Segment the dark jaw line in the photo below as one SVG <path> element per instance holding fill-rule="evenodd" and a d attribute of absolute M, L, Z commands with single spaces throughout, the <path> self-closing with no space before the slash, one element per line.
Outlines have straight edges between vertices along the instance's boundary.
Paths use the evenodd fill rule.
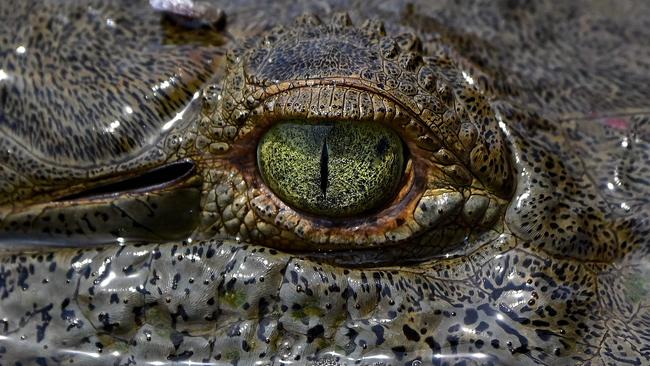
<path fill-rule="evenodd" d="M 343 269 L 361 269 L 388 270 L 393 271 L 403 267 L 417 268 L 421 266 L 426 266 L 439 261 L 452 261 L 466 256 L 495 241 L 495 236 L 486 235 L 484 237 L 452 243 L 441 241 L 437 242 L 433 240 L 427 244 L 423 244 L 423 238 L 415 237 L 408 241 L 389 246 L 382 246 L 360 249 L 338 250 L 299 250 L 279 249 L 259 244 L 237 241 L 231 238 L 218 238 L 225 243 L 235 241 L 233 244 L 246 249 L 253 248 L 268 250 L 275 255 L 285 255 L 291 258 L 296 258 L 317 263 L 325 263 Z"/>
<path fill-rule="evenodd" d="M 94 200 L 109 198 L 120 194 L 129 193 L 143 193 L 161 190 L 181 183 L 186 180 L 195 173 L 196 169 L 194 161 L 189 160 L 181 160 L 159 167 L 154 168 L 137 175 L 133 175 L 124 179 L 104 184 L 98 181 L 95 187 L 82 191 L 61 197 L 56 199 L 55 202 Z"/>
<path fill-rule="evenodd" d="M 461 256 L 461 254 L 455 254 L 452 256 L 446 256 L 440 253 L 440 248 L 430 247 L 423 247 L 411 243 L 381 248 L 374 248 L 359 250 L 339 251 L 311 252 L 294 252 L 295 256 L 320 263 L 326 263 L 336 266 L 346 268 L 373 269 L 379 270 L 386 267 L 415 266 L 439 259 L 453 259 Z"/>

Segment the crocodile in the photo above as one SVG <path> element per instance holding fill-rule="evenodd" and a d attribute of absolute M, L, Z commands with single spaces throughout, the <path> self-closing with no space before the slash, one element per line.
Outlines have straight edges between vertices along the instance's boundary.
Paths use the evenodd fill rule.
<path fill-rule="evenodd" d="M 247 0 L 237 2 L 5 1 L 0 7 L 0 364 L 6 365 L 514 365 L 650 365 L 650 86 L 650 4 L 630 1 L 450 1 L 276 2 L 263 5 Z"/>

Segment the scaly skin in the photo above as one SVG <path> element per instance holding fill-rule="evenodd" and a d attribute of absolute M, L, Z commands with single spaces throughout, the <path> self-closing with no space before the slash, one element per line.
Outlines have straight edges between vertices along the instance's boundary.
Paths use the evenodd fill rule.
<path fill-rule="evenodd" d="M 155 95 L 133 109 L 135 122 L 104 136 L 91 133 L 105 120 L 85 119 L 84 110 L 111 117 L 123 104 L 89 106 L 71 100 L 75 90 L 127 98 L 123 92 L 75 84 L 78 74 L 62 76 L 66 93 L 27 110 L 20 101 L 37 102 L 36 86 L 58 89 L 26 71 L 10 75 L 30 75 L 28 88 L 16 90 L 0 85 L 0 95 L 15 104 L 4 104 L 0 128 L 14 133 L 0 138 L 5 158 L 0 165 L 0 233 L 6 251 L 0 258 L 0 356 L 1 364 L 146 365 L 193 361 L 202 364 L 424 365 L 429 364 L 650 364 L 650 208 L 650 117 L 635 111 L 637 97 L 650 95 L 648 89 L 595 91 L 564 102 L 555 92 L 524 89 L 519 59 L 492 58 L 489 48 L 452 32 L 426 32 L 429 13 L 406 7 L 403 25 L 371 21 L 352 23 L 346 14 L 334 14 L 324 22 L 308 14 L 291 23 L 278 16 L 278 26 L 243 36 L 236 15 L 229 27 L 243 39 L 227 49 L 191 46 L 194 57 L 187 57 L 187 45 L 169 46 L 170 55 L 160 55 L 179 76 L 178 96 Z M 408 147 L 410 160 L 398 195 L 377 212 L 341 221 L 306 214 L 285 204 L 265 185 L 256 167 L 256 143 L 270 125 L 285 119 L 373 121 L 394 128 Z M 88 199 L 73 198 L 87 189 L 175 161 L 194 161 L 193 177 L 155 190 Z M 95 14 L 130 14 L 142 7 L 124 4 L 122 11 L 106 6 L 74 26 L 106 22 Z M 160 79 L 129 79 L 147 74 L 137 69 L 111 75 L 145 90 Z M 13 127 L 22 110 L 49 118 L 29 129 Z M 17 62 L 26 70 L 40 70 L 40 60 L 13 54 L 2 70 Z M 590 80 L 577 71 L 550 81 L 589 81 L 616 75 L 620 67 Z M 159 15 L 141 11 L 142 23 L 124 29 L 153 30 Z M 630 96 L 617 110 L 591 102 L 610 91 L 606 104 Z M 125 59 L 140 67 L 150 52 L 146 47 Z M 48 4 L 40 14 L 65 14 L 71 6 Z M 38 37 L 18 34 L 2 39 L 2 47 Z M 75 113 L 71 123 L 55 102 L 65 103 Z M 30 243 L 30 239 L 64 246 L 52 250 Z M 623 56 L 615 60 L 630 68 L 644 68 Z M 62 141 L 81 148 L 54 153 Z M 145 44 L 163 43 L 153 34 L 140 40 Z M 59 118 L 74 128 L 70 131 L 55 127 Z M 585 111 L 610 112 L 606 117 L 586 115 Z M 164 62 L 151 71 L 169 74 Z M 64 27 L 49 34 L 69 35 Z M 120 237 L 126 243 L 106 245 Z M 544 67 L 530 62 L 529 71 Z M 487 4 L 472 9 L 494 10 Z M 166 111 L 156 118 L 148 112 Z M 172 118 L 182 108 L 183 118 Z"/>

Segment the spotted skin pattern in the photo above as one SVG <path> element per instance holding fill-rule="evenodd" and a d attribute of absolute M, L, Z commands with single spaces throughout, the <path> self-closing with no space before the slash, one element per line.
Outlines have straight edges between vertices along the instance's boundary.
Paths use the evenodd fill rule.
<path fill-rule="evenodd" d="M 0 5 L 1 25 L 2 70 L 13 80 L 0 80 L 2 106 L 0 148 L 0 243 L 0 364 L 12 365 L 287 364 L 324 365 L 650 365 L 650 115 L 647 108 L 648 46 L 638 42 L 615 42 L 645 35 L 650 21 L 626 2 L 608 4 L 500 1 L 432 5 L 370 2 L 343 10 L 340 3 L 273 3 L 266 9 L 243 2 L 216 4 L 227 14 L 227 38 L 212 29 L 214 40 L 232 39 L 231 44 L 206 46 L 206 35 L 166 33 L 165 17 L 140 4 L 82 7 L 62 2 Z M 304 214 L 283 203 L 264 184 L 255 167 L 256 142 L 275 121 L 297 117 L 316 120 L 337 119 L 373 121 L 394 128 L 411 151 L 401 192 L 380 211 L 343 222 Z M 19 61 L 36 50 L 27 39 L 44 37 L 38 28 L 26 39 L 27 24 L 48 25 L 47 19 L 67 19 L 69 25 L 51 34 L 53 46 L 67 42 L 105 51 L 127 40 L 105 71 L 90 74 L 128 80 L 133 89 L 96 88 L 75 82 L 81 73 L 43 83 L 42 58 L 65 54 L 52 51 Z M 195 163 L 192 179 L 160 188 L 89 199 L 66 198 L 167 163 L 189 159 Z M 129 98 L 127 89 L 144 99 L 116 134 L 94 133 L 105 121 L 85 116 L 85 111 L 112 117 L 120 107 L 100 100 Z M 177 72 L 185 76 L 172 88 L 174 97 L 149 100 L 134 90 L 144 90 Z M 106 24 L 108 18 L 132 33 L 98 33 L 95 43 L 72 37 Z M 17 234 L 60 245 L 54 249 L 16 241 Z M 172 229 L 169 218 L 175 207 L 190 219 Z M 104 56 L 78 48 L 75 52 L 95 60 Z M 101 246 L 100 235 L 113 237 L 119 244 Z M 35 95 L 36 85 L 51 91 L 48 99 Z M 28 42 L 24 53 L 16 53 L 16 42 Z M 161 232 L 179 233 L 172 240 Z M 113 231 L 116 222 L 125 230 Z"/>

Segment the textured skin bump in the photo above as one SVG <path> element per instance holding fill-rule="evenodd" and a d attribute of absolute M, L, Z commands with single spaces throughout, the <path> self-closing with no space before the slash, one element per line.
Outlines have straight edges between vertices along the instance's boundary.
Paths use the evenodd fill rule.
<path fill-rule="evenodd" d="M 650 365 L 650 201 L 650 117 L 647 112 L 649 38 L 648 5 L 637 2 L 548 1 L 430 2 L 367 1 L 346 13 L 331 14 L 349 3 L 284 1 L 263 6 L 244 0 L 219 3 L 227 16 L 228 54 L 218 58 L 204 76 L 188 53 L 174 56 L 201 81 L 188 95 L 199 94 L 178 124 L 160 133 L 150 149 L 135 143 L 105 154 L 91 173 L 81 169 L 95 160 L 74 153 L 77 145 L 61 145 L 65 155 L 23 158 L 0 165 L 0 187 L 11 193 L 0 200 L 0 230 L 34 239 L 58 228 L 71 248 L 18 247 L 16 242 L 4 242 L 0 261 L 0 365 L 240 365 L 244 364 L 367 365 Z M 342 119 L 380 123 L 398 132 L 410 151 L 403 190 L 378 214 L 351 218 L 342 226 L 292 209 L 265 186 L 256 169 L 256 142 L 271 125 L 286 117 L 311 120 Z M 52 201 L 171 161 L 193 160 L 194 176 L 185 183 L 151 191 L 122 193 L 105 200 Z M 20 56 L 11 40 L 33 28 L 34 40 L 48 23 L 62 22 L 76 5 L 44 2 L 33 5 L 26 19 L 23 4 L 0 5 L 2 52 L 8 62 Z M 63 88 L 31 112 L 67 113 L 112 95 L 116 89 L 71 88 Z M 156 37 L 161 15 L 129 2 L 113 8 L 139 30 L 140 41 Z M 137 244 L 129 241 L 97 247 L 88 246 L 98 234 L 118 239 L 102 218 L 120 207 L 130 207 L 125 216 L 112 216 L 111 224 L 123 223 L 136 234 L 153 227 Z M 128 42 L 115 53 L 134 66 L 116 77 L 130 77 L 135 91 L 168 63 L 143 73 L 136 62 L 146 49 Z M 67 17 L 68 30 L 94 39 L 88 49 L 111 50 L 112 37 L 85 31 L 97 21 L 85 6 L 81 18 Z M 19 140 L 26 147 L 15 151 L 16 156 L 61 143 L 75 134 L 55 129 L 32 128 L 48 138 L 42 141 Z M 172 227 L 166 214 L 183 201 L 192 233 Z M 6 80 L 0 80 L 0 98 L 19 98 L 36 104 L 35 94 L 16 92 Z M 57 50 L 26 48 L 25 56 L 53 57 Z M 196 51 L 196 33 L 172 39 Z M 88 104 L 73 102 L 67 94 L 76 90 L 89 98 Z M 2 103 L 1 126 L 6 129 L 10 107 Z M 90 133 L 95 120 L 69 127 Z M 165 230 L 185 239 L 151 236 Z M 60 167 L 55 159 L 69 159 L 72 166 Z M 148 130 L 131 124 L 132 136 Z M 22 74 L 28 86 L 39 78 Z M 315 245 L 338 251 L 314 252 Z M 56 90 L 57 79 L 42 85 Z M 194 198 L 175 194 L 194 191 Z M 108 145 L 112 140 L 91 134 Z M 125 164 L 112 163 L 121 154 Z M 298 16 L 308 10 L 320 14 Z"/>

